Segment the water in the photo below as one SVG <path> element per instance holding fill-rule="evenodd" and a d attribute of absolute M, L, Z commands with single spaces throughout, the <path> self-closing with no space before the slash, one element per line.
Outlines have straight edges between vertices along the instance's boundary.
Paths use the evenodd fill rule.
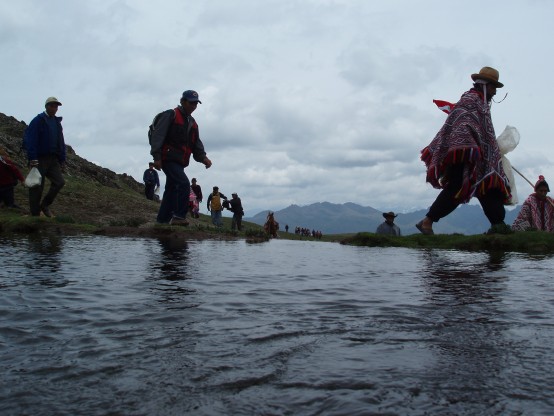
<path fill-rule="evenodd" d="M 469 415 L 551 415 L 554 411 L 554 300 L 551 257 L 430 250 L 358 248 L 318 242 L 273 241 L 263 244 L 211 241 L 196 242 L 104 237 L 35 236 L 0 240 L 3 267 L 0 271 L 0 407 L 2 415 Z"/>

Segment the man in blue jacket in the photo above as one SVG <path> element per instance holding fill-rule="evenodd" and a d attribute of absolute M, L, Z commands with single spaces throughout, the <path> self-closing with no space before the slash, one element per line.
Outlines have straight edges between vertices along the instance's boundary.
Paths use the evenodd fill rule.
<path fill-rule="evenodd" d="M 62 173 L 64 170 L 66 158 L 66 149 L 61 122 L 63 117 L 56 117 L 57 109 L 63 104 L 55 97 L 48 97 L 45 103 L 45 111 L 37 115 L 31 122 L 25 131 L 24 142 L 30 167 L 37 167 L 42 176 L 41 185 L 29 189 L 29 201 L 31 214 L 38 217 L 41 211 L 48 217 L 52 217 L 50 206 L 65 183 Z M 42 198 L 46 176 L 50 181 L 50 188 L 46 196 Z"/>
<path fill-rule="evenodd" d="M 154 168 L 154 162 L 149 162 L 149 168 L 144 172 L 143 177 L 143 181 L 145 184 L 145 194 L 146 198 L 150 200 L 154 200 L 155 188 L 160 186 L 159 177 L 157 172 Z"/>

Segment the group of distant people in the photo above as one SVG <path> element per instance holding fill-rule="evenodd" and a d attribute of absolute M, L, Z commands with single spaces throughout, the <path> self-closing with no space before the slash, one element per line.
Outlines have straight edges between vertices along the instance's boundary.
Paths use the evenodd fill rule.
<path fill-rule="evenodd" d="M 313 229 L 311 231 L 309 228 L 296 226 L 295 229 L 295 235 L 298 235 L 306 237 L 310 237 L 310 236 L 317 239 L 321 239 L 322 235 L 322 231 L 318 230 L 317 231 Z M 288 225 L 287 227 L 287 233 L 288 231 Z"/>
<path fill-rule="evenodd" d="M 231 229 L 241 231 L 242 229 L 242 218 L 245 214 L 242 206 L 242 202 L 237 193 L 233 193 L 230 201 L 223 193 L 219 192 L 219 186 L 214 186 L 212 191 L 209 195 L 207 201 L 207 209 L 211 216 L 212 224 L 218 227 L 223 227 L 222 216 L 223 209 L 227 209 L 233 213 Z M 200 206 L 203 200 L 202 189 L 196 178 L 192 178 L 190 188 L 188 199 L 189 213 L 192 218 L 199 218 Z M 151 162 L 148 169 L 144 172 L 143 179 L 145 186 L 145 195 L 148 200 L 157 200 L 155 190 L 159 189 L 159 177 L 157 173 L 154 169 L 154 163 Z"/>
<path fill-rule="evenodd" d="M 237 193 L 232 193 L 232 196 L 230 200 L 223 194 L 219 192 L 219 188 L 215 185 L 212 192 L 209 196 L 207 202 L 207 210 L 211 213 L 212 223 L 218 227 L 222 227 L 222 213 L 223 209 L 227 209 L 233 213 L 231 229 L 241 231 L 242 229 L 242 217 L 244 216 L 244 212 L 241 200 Z"/>

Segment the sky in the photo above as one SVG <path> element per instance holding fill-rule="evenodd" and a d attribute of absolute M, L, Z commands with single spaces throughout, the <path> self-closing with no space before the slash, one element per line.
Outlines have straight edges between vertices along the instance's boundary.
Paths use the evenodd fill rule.
<path fill-rule="evenodd" d="M 432 102 L 433 98 L 454 102 L 472 86 L 471 75 L 487 65 L 498 69 L 504 88 L 498 90 L 491 116 L 498 136 L 507 125 L 516 127 L 522 137 L 517 148 L 507 155 L 512 165 L 534 184 L 541 174 L 554 184 L 549 103 L 552 87 L 554 2 L 543 0 L 502 0 L 451 2 L 440 0 L 232 0 L 191 1 L 187 0 L 97 0 L 89 2 L 71 0 L 31 1 L 0 1 L 0 51 L 2 58 L 0 84 L 0 112 L 28 123 L 43 110 L 46 97 L 55 96 L 63 103 L 57 114 L 63 117 L 65 140 L 79 156 L 118 173 L 127 173 L 140 182 L 151 158 L 146 131 L 156 113 L 177 106 L 183 90 L 196 89 L 202 102 L 194 113 L 206 151 L 213 164 L 209 170 L 193 160 L 186 171 L 189 178 L 196 177 L 206 196 L 216 184 L 228 198 L 234 191 L 241 197 L 247 216 L 265 210 L 279 210 L 294 204 L 302 206 L 325 201 L 339 204 L 351 202 L 385 211 L 406 212 L 429 207 L 439 192 L 425 182 L 425 168 L 419 154 L 440 129 L 446 117 Z M 520 204 L 534 189 L 516 173 L 516 183 Z"/>

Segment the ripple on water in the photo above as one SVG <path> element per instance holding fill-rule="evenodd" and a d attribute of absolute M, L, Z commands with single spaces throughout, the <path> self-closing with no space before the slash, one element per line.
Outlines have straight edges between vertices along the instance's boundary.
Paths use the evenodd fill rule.
<path fill-rule="evenodd" d="M 34 236 L 0 241 L 0 254 L 12 260 L 0 272 L 0 360 L 4 371 L 0 399 L 6 414 L 98 414 L 98 409 L 108 409 L 115 414 L 548 414 L 554 407 L 551 357 L 554 347 L 554 297 L 550 294 L 552 258 L 433 250 L 371 249 L 312 242 L 272 241 L 266 244 L 249 245 L 243 242 L 189 242 L 182 240 L 149 240 L 126 238 Z"/>

